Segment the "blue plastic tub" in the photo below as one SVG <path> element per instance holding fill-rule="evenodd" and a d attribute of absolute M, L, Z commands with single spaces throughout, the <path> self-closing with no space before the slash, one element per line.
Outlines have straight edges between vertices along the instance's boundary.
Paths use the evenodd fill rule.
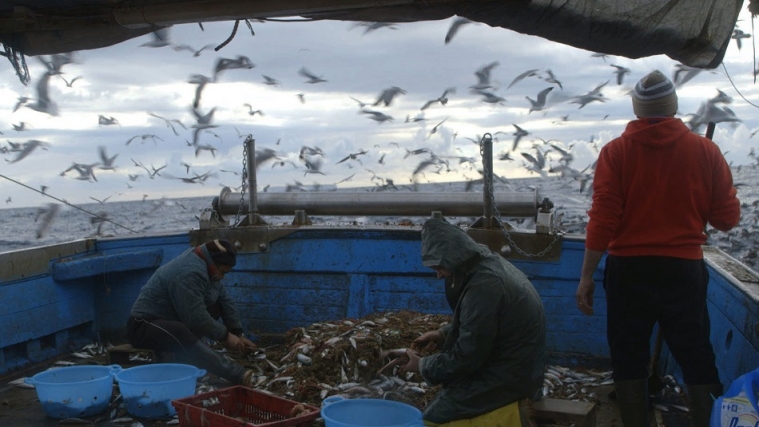
<path fill-rule="evenodd" d="M 51 417 L 60 419 L 69 418 L 85 417 L 97 414 L 105 410 L 108 406 L 113 390 L 113 375 L 122 369 L 119 365 L 101 366 L 87 365 L 56 368 L 39 373 L 25 380 L 26 383 L 34 385 L 40 402 L 46 414 Z"/>
<path fill-rule="evenodd" d="M 423 426 L 422 415 L 420 410 L 412 406 L 400 402 L 376 399 L 338 399 L 336 395 L 324 400 L 321 415 L 325 422 L 325 427 L 410 427 Z"/>
<path fill-rule="evenodd" d="M 206 371 L 191 365 L 183 364 L 162 363 L 158 364 L 138 366 L 122 370 L 116 374 L 115 378 L 119 385 L 120 391 L 124 399 L 127 412 L 134 416 L 144 418 L 157 418 L 170 417 L 176 415 L 176 411 L 171 404 L 172 400 L 195 395 L 196 379 L 205 375 Z"/>

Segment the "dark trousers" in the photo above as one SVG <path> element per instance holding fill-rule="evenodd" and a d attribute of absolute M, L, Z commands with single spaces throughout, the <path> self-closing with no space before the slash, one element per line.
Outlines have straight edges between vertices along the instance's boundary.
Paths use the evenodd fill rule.
<path fill-rule="evenodd" d="M 178 321 L 163 319 L 148 319 L 129 317 L 127 327 L 127 335 L 129 343 L 136 348 L 153 349 L 160 352 L 167 352 L 172 353 L 178 363 L 188 363 L 211 372 L 234 383 L 242 384 L 245 376 L 246 371 L 243 366 L 217 353 L 196 336 L 186 325 Z M 212 317 L 218 318 L 221 312 L 219 306 L 214 305 L 207 307 Z"/>
<path fill-rule="evenodd" d="M 650 358 L 650 341 L 654 325 L 658 322 L 665 341 L 673 356 L 682 369 L 685 383 L 696 385 L 719 383 L 713 349 L 709 339 L 710 324 L 706 303 L 706 294 L 709 277 L 705 261 L 655 256 L 624 257 L 607 256 L 603 285 L 606 291 L 607 311 L 607 337 L 610 349 L 614 380 L 621 381 L 647 378 Z"/>

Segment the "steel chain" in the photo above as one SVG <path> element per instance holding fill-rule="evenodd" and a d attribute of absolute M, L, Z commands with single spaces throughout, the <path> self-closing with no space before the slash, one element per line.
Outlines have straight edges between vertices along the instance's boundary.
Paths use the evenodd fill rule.
<path fill-rule="evenodd" d="M 236 227 L 240 222 L 240 218 L 244 204 L 244 197 L 247 185 L 247 180 L 248 176 L 247 169 L 247 142 L 253 137 L 249 134 L 243 143 L 243 161 L 242 180 L 240 202 L 237 213 L 235 217 L 235 221 L 233 226 Z"/>
<path fill-rule="evenodd" d="M 552 249 L 554 245 L 558 242 L 562 234 L 560 233 L 554 233 L 554 238 L 547 247 L 535 254 L 528 253 L 519 247 L 513 240 L 510 234 L 503 225 L 500 213 L 496 205 L 491 171 L 488 169 L 484 151 L 484 142 L 486 138 L 493 138 L 489 133 L 485 133 L 480 142 L 480 154 L 482 159 L 483 169 L 483 181 L 485 186 L 489 189 L 490 201 L 497 224 L 508 243 L 510 247 L 512 247 L 521 255 L 530 258 L 538 258 L 542 257 Z"/>

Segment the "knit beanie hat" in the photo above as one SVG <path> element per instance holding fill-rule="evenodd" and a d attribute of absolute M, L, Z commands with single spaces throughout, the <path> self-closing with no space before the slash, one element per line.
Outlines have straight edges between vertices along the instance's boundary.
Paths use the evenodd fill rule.
<path fill-rule="evenodd" d="M 233 244 L 227 240 L 223 239 L 215 239 L 217 240 L 210 241 L 204 244 L 215 264 L 221 264 L 230 266 L 234 266 L 236 263 L 236 257 L 237 251 Z"/>
<path fill-rule="evenodd" d="M 678 99 L 675 90 L 674 84 L 663 74 L 660 71 L 656 70 L 642 78 L 636 85 L 632 97 L 633 110 L 636 116 L 641 118 L 650 117 L 672 116 L 676 113 L 678 106 Z"/>

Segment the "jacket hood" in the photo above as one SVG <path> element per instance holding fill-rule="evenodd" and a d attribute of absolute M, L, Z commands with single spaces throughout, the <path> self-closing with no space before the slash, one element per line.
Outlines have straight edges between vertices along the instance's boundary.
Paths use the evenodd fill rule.
<path fill-rule="evenodd" d="M 477 256 L 485 256 L 492 253 L 487 247 L 476 242 L 460 228 L 440 219 L 431 219 L 425 222 L 421 232 L 422 250 L 422 262 L 425 267 L 439 266 L 451 272 L 455 272 L 463 263 Z"/>
<path fill-rule="evenodd" d="M 625 130 L 622 135 L 622 137 L 631 141 L 653 147 L 665 147 L 673 145 L 677 140 L 682 138 L 686 134 L 690 132 L 689 128 L 679 119 L 668 117 L 650 117 L 648 118 L 643 118 L 629 122 Z"/>

